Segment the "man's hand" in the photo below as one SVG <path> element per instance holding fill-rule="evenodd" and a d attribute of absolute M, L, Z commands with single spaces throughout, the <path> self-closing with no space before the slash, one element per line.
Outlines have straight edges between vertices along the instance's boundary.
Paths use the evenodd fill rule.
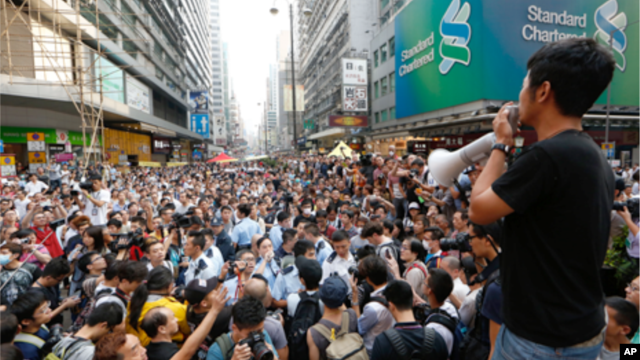
<path fill-rule="evenodd" d="M 61 306 L 66 309 L 70 308 L 80 303 L 81 301 L 80 297 L 78 296 L 74 296 L 66 298 L 65 298 L 60 305 Z"/>
<path fill-rule="evenodd" d="M 249 360 L 253 355 L 251 351 L 251 350 L 247 344 L 242 344 L 244 345 L 236 345 L 231 360 Z"/>
<path fill-rule="evenodd" d="M 211 302 L 211 307 L 210 311 L 215 311 L 218 313 L 220 313 L 229 299 L 231 298 L 227 296 L 229 290 L 225 287 L 223 287 L 212 291 Z"/>
<path fill-rule="evenodd" d="M 84 195 L 84 196 L 88 198 L 89 196 L 89 192 L 87 190 L 83 189 L 81 189 L 81 190 Z"/>
<path fill-rule="evenodd" d="M 625 206 L 624 205 L 623 210 L 617 210 L 618 215 L 619 215 L 624 219 L 626 223 L 628 223 L 632 222 L 632 218 L 630 213 L 627 207 Z"/>
<path fill-rule="evenodd" d="M 396 260 L 393 256 L 389 258 L 385 256 L 384 258 L 390 270 L 395 277 L 397 279 L 401 279 L 400 273 L 399 272 L 399 268 L 398 264 Z"/>
<path fill-rule="evenodd" d="M 513 105 L 513 102 L 505 103 L 497 114 L 493 121 L 493 128 L 496 138 L 497 143 L 513 146 L 514 142 L 513 138 L 514 136 L 511 126 L 509 122 L 509 110 L 506 109 L 507 106 Z"/>

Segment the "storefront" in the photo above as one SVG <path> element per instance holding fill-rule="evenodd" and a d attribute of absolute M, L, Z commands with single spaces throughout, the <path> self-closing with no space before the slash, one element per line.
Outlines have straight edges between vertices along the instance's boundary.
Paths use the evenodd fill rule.
<path fill-rule="evenodd" d="M 194 143 L 192 146 L 191 155 L 192 160 L 195 162 L 201 162 L 205 160 L 206 146 L 206 144 L 202 143 L 197 143 L 199 144 Z"/>
<path fill-rule="evenodd" d="M 113 165 L 128 166 L 137 166 L 139 162 L 148 162 L 152 161 L 151 156 L 151 138 L 147 135 L 112 129 L 104 129 L 105 139 L 105 147 L 108 162 Z"/>
<path fill-rule="evenodd" d="M 161 163 L 162 165 L 166 164 L 168 160 L 168 156 L 172 153 L 172 144 L 170 139 L 161 137 L 154 136 L 152 139 L 152 161 Z"/>

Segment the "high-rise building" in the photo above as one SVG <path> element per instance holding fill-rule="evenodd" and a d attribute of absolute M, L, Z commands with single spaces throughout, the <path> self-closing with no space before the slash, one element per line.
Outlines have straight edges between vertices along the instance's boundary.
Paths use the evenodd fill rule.
<path fill-rule="evenodd" d="M 211 57 L 212 85 L 211 89 L 212 109 L 214 116 L 217 115 L 224 114 L 224 108 L 225 104 L 224 99 L 224 74 L 223 45 L 221 39 L 220 14 L 220 0 L 209 0 L 210 9 L 209 14 L 209 29 L 211 41 Z"/>

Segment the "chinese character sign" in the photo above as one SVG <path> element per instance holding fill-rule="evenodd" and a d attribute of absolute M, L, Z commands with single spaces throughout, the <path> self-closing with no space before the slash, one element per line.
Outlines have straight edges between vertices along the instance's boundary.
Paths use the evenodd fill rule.
<path fill-rule="evenodd" d="M 342 65 L 343 85 L 367 85 L 368 80 L 367 59 L 351 59 L 343 58 L 342 61 Z"/>
<path fill-rule="evenodd" d="M 356 86 L 345 85 L 343 88 L 343 97 L 342 95 L 343 111 L 366 112 L 368 108 L 367 97 L 367 86 Z"/>

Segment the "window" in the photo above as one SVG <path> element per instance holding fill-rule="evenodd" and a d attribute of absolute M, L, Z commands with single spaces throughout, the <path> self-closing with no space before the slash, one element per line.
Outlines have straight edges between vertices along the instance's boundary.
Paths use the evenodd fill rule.
<path fill-rule="evenodd" d="M 374 97 L 375 99 L 379 98 L 379 83 L 376 81 L 374 84 Z"/>
<path fill-rule="evenodd" d="M 391 93 L 395 92 L 395 73 L 390 73 L 389 76 L 389 93 Z"/>
<path fill-rule="evenodd" d="M 388 111 L 387 110 L 383 110 L 381 113 L 381 121 L 383 122 L 387 121 L 388 113 Z"/>
<path fill-rule="evenodd" d="M 387 85 L 387 77 L 383 77 L 380 82 L 381 86 L 381 96 L 385 96 L 387 93 L 388 88 Z"/>
<path fill-rule="evenodd" d="M 375 123 L 379 123 L 380 121 L 380 113 L 376 112 L 378 113 L 375 113 Z"/>
<path fill-rule="evenodd" d="M 395 37 L 392 37 L 389 41 L 389 58 L 394 57 L 395 53 Z"/>
<path fill-rule="evenodd" d="M 378 66 L 379 55 L 377 50 L 375 51 L 374 52 L 374 68 L 377 68 Z"/>
<path fill-rule="evenodd" d="M 387 58 L 387 45 L 386 43 L 382 45 L 380 49 L 381 57 L 381 63 L 382 63 L 386 62 Z"/>
<path fill-rule="evenodd" d="M 395 120 L 396 116 L 396 109 L 395 107 L 391 107 L 389 110 L 389 120 Z"/>
<path fill-rule="evenodd" d="M 384 9 L 389 3 L 389 0 L 381 0 L 380 3 L 380 9 Z"/>

